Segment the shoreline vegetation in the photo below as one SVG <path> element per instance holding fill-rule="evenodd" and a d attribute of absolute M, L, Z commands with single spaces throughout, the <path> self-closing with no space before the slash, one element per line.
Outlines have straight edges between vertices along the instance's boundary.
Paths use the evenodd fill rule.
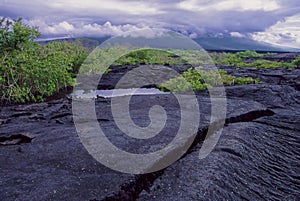
<path fill-rule="evenodd" d="M 34 41 L 42 35 L 36 27 L 31 27 L 23 23 L 21 18 L 13 22 L 7 19 L 3 18 L 0 22 L 0 103 L 15 104 L 33 102 L 41 102 L 66 91 L 76 85 L 76 76 L 82 63 L 84 62 L 97 43 L 89 39 L 79 39 L 75 41 L 65 41 L 42 43 Z M 161 91 L 184 92 L 189 87 L 185 84 L 187 80 L 192 90 L 202 90 L 223 84 L 227 86 L 249 84 L 257 84 L 262 82 L 261 80 L 249 77 L 236 77 L 223 70 L 213 71 L 205 70 L 208 65 L 225 66 L 229 66 L 233 68 L 251 67 L 256 68 L 289 68 L 291 69 L 300 67 L 300 56 L 294 59 L 290 62 L 272 61 L 267 58 L 272 57 L 275 53 L 258 53 L 254 51 L 246 51 L 234 53 L 216 52 L 212 52 L 208 54 L 203 54 L 193 50 L 170 50 L 166 51 L 158 50 L 144 49 L 135 51 L 123 56 L 112 64 L 119 66 L 149 64 L 171 66 L 190 65 L 191 67 L 186 71 L 182 73 L 182 77 L 172 79 L 158 87 Z M 92 63 L 89 68 L 84 70 L 87 75 L 101 72 L 101 66 Z M 223 83 L 218 82 L 214 84 L 206 83 L 203 80 L 219 80 Z M 104 50 L 112 53 L 122 47 L 118 47 Z M 105 73 L 109 73 L 108 69 Z"/>

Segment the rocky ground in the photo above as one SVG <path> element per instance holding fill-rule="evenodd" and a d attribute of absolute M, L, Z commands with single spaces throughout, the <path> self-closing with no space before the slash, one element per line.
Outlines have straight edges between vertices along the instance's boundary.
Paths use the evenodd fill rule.
<path fill-rule="evenodd" d="M 217 145 L 210 155 L 204 159 L 199 160 L 199 152 L 206 134 L 211 116 L 210 106 L 211 102 L 205 92 L 199 92 L 197 96 L 201 111 L 200 124 L 197 134 L 190 148 L 184 156 L 166 169 L 153 173 L 138 175 L 127 174 L 114 171 L 97 162 L 87 151 L 82 144 L 77 134 L 73 120 L 71 99 L 64 98 L 43 103 L 15 106 L 1 107 L 0 117 L 0 200 L 186 200 L 299 200 L 300 194 L 300 94 L 299 90 L 300 82 L 300 69 L 265 69 L 241 68 L 237 70 L 228 67 L 224 67 L 228 72 L 237 76 L 249 76 L 262 78 L 263 84 L 226 87 L 227 99 L 227 109 L 226 124 Z M 131 116 L 134 122 L 141 126 L 146 126 L 150 123 L 149 110 L 153 105 L 158 104 L 164 107 L 168 116 L 167 123 L 159 135 L 146 142 L 142 140 L 135 140 L 123 134 L 115 125 L 110 109 L 111 99 L 97 98 L 96 103 L 97 119 L 109 139 L 118 147 L 132 153 L 147 153 L 159 150 L 168 144 L 175 136 L 180 119 L 180 108 L 172 94 L 159 94 L 161 95 L 133 96 L 130 104 Z M 118 103 L 122 104 L 124 97 L 118 97 Z M 192 115 L 194 110 L 186 109 Z M 185 103 L 189 104 L 189 97 Z"/>

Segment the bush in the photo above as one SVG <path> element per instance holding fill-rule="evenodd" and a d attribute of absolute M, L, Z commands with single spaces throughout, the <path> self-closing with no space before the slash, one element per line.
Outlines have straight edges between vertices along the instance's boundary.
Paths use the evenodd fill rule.
<path fill-rule="evenodd" d="M 166 51 L 161 50 L 145 49 L 141 49 L 143 50 L 139 50 L 128 53 L 130 54 L 125 55 L 118 59 L 115 63 L 115 65 L 128 65 L 147 64 L 151 64 L 164 65 L 171 66 L 178 65 L 186 63 L 186 62 L 174 54 L 171 53 Z"/>
<path fill-rule="evenodd" d="M 44 46 L 44 50 L 46 54 L 49 54 L 49 57 L 53 57 L 52 59 L 58 60 L 54 58 L 58 53 L 64 54 L 68 57 L 69 61 L 68 61 L 70 66 L 72 67 L 71 71 L 73 74 L 77 74 L 79 69 L 81 65 L 85 60 L 88 55 L 88 50 L 82 46 L 82 42 L 78 40 L 74 42 L 65 42 L 67 41 L 61 42 L 51 42 L 47 44 Z"/>
<path fill-rule="evenodd" d="M 237 56 L 241 58 L 257 58 L 262 57 L 265 55 L 263 54 L 258 53 L 255 51 L 248 50 L 241 52 L 237 52 L 236 55 Z"/>
<path fill-rule="evenodd" d="M 260 58 L 267 55 L 272 55 L 272 53 L 260 54 L 254 51 L 250 51 L 248 50 L 244 52 L 239 52 L 235 54 L 229 53 L 210 53 L 210 55 L 214 61 L 216 65 L 224 65 L 238 67 L 246 67 L 267 68 L 295 68 L 297 65 L 297 59 L 292 62 L 293 63 L 281 62 L 271 61 L 263 59 L 259 59 L 249 63 L 245 63 L 242 59 L 249 58 Z"/>
<path fill-rule="evenodd" d="M 128 51 L 128 48 L 121 46 L 115 46 L 117 47 L 105 48 L 97 48 L 93 51 L 89 55 L 85 60 L 82 66 L 82 68 L 80 68 L 80 74 L 85 75 L 101 74 L 110 72 L 111 70 L 112 69 L 108 68 L 114 61 L 117 56 L 124 54 Z M 122 65 L 117 62 L 115 62 L 115 65 Z"/>
<path fill-rule="evenodd" d="M 237 55 L 236 54 L 228 53 L 211 53 L 210 55 L 215 63 L 215 64 L 219 65 L 236 66 L 240 63 L 244 62 L 243 61 L 243 59 Z"/>
<path fill-rule="evenodd" d="M 246 63 L 242 62 L 237 65 L 240 66 L 249 67 L 264 68 L 294 68 L 296 67 L 295 64 L 291 63 L 284 62 L 280 62 L 265 60 L 261 59 L 263 60 L 257 60 L 253 62 L 249 63 Z"/>
<path fill-rule="evenodd" d="M 294 60 L 293 59 L 292 64 L 296 66 L 294 67 L 300 68 L 300 56 L 299 56 Z"/>
<path fill-rule="evenodd" d="M 199 68 L 191 68 L 182 74 L 182 77 L 174 78 L 162 84 L 159 88 L 164 91 L 179 92 L 184 92 L 190 89 L 194 91 L 200 90 L 204 90 L 210 88 L 217 87 L 223 85 L 227 86 L 236 85 L 252 84 L 257 83 L 261 83 L 260 79 L 254 79 L 250 77 L 242 77 L 238 78 L 228 74 L 226 71 L 222 70 L 215 71 L 211 70 L 202 70 L 198 67 Z"/>
<path fill-rule="evenodd" d="M 0 53 L 2 54 L 6 51 L 22 50 L 27 48 L 27 46 L 33 44 L 33 40 L 37 38 L 41 35 L 38 31 L 36 27 L 30 27 L 26 25 L 22 24 L 22 20 L 20 17 L 18 20 L 14 21 L 9 20 L 4 18 L 3 18 L 1 19 L 0 20 Z"/>
<path fill-rule="evenodd" d="M 74 85 L 74 81 L 73 76 L 77 69 L 75 67 L 80 65 L 87 53 L 78 43 L 56 43 L 58 42 L 49 43 L 43 46 L 32 40 L 40 35 L 36 28 L 23 25 L 21 19 L 14 22 L 2 19 L 0 30 L 1 35 L 0 42 L 1 46 L 0 65 L 0 92 L 1 102 L 14 102 L 43 101 L 45 97 L 50 96 L 62 89 Z"/>
<path fill-rule="evenodd" d="M 186 63 L 193 66 L 194 67 L 196 67 L 200 65 L 210 65 L 214 64 L 209 55 L 205 50 L 197 50 L 175 49 L 171 49 L 168 51 L 176 55 L 180 56 L 181 59 L 187 62 Z"/>

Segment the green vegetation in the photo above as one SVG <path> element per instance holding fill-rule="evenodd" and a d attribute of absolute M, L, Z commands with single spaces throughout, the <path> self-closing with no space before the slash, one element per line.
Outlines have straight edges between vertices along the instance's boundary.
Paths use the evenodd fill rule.
<path fill-rule="evenodd" d="M 235 53 L 236 56 L 242 58 L 259 58 L 261 57 L 274 55 L 274 53 L 265 53 L 263 54 L 255 52 L 257 51 L 245 50 L 247 51 L 239 52 Z"/>
<path fill-rule="evenodd" d="M 192 66 L 199 66 L 199 64 L 209 64 L 213 64 L 209 56 L 203 52 L 198 51 L 194 50 L 176 50 L 172 49 L 168 50 L 152 49 L 142 49 L 136 50 L 126 54 L 130 50 L 125 47 L 119 46 L 110 48 L 100 48 L 93 51 L 85 61 L 84 64 L 80 70 L 80 73 L 89 75 L 93 74 L 106 73 L 110 72 L 110 69 L 106 67 L 111 64 L 115 66 L 132 65 L 146 65 L 150 64 L 154 65 L 175 66 L 191 65 Z M 123 55 L 115 61 L 113 60 L 119 55 Z"/>
<path fill-rule="evenodd" d="M 176 55 L 177 55 L 189 64 L 195 67 L 202 65 L 209 65 L 214 64 L 211 58 L 207 53 L 205 50 L 188 50 L 170 49 L 168 51 Z"/>
<path fill-rule="evenodd" d="M 250 77 L 244 77 L 238 78 L 228 74 L 226 71 L 220 70 L 216 71 L 212 70 L 204 70 L 200 67 L 196 68 L 191 68 L 184 72 L 181 77 L 171 79 L 168 81 L 162 84 L 159 88 L 164 91 L 180 92 L 184 92 L 190 89 L 195 91 L 199 90 L 203 90 L 223 85 L 227 86 L 238 85 L 248 84 L 261 83 L 260 79 L 254 79 Z"/>
<path fill-rule="evenodd" d="M 262 82 L 258 79 L 254 79 L 249 77 L 238 78 L 231 75 L 227 74 L 227 72 L 222 70 L 217 71 L 209 70 L 204 70 L 200 67 L 195 68 L 190 68 L 183 73 L 181 77 L 171 79 L 165 83 L 160 86 L 161 90 L 176 92 L 182 92 L 186 91 L 190 88 L 193 90 L 203 90 L 214 87 L 222 85 L 230 86 L 231 85 L 237 85 L 258 83 Z M 196 66 L 200 64 L 205 65 L 209 65 L 213 63 L 211 59 L 208 54 L 204 51 L 194 50 L 169 50 L 165 51 L 161 50 L 145 49 L 134 51 L 119 58 L 113 65 L 126 65 L 149 64 L 154 64 L 171 66 L 178 65 L 187 65 Z M 243 53 L 238 56 L 233 54 L 228 54 L 234 60 L 231 62 L 236 62 L 241 56 L 241 55 L 248 56 L 249 54 L 257 56 L 258 53 L 254 53 L 250 51 Z M 242 59 L 237 61 L 242 62 Z"/>
<path fill-rule="evenodd" d="M 292 60 L 292 64 L 296 66 L 298 68 L 300 68 L 300 56 L 298 56 L 293 62 Z"/>
<path fill-rule="evenodd" d="M 186 64 L 186 61 L 185 61 L 181 58 L 175 54 L 165 51 L 161 50 L 145 49 L 141 49 L 143 50 L 139 50 L 131 52 L 130 53 L 123 56 L 117 60 L 114 64 L 115 65 L 127 65 L 148 64 L 153 64 L 169 66 L 180 65 Z"/>
<path fill-rule="evenodd" d="M 267 68 L 293 68 L 297 67 L 297 59 L 294 61 L 290 63 L 286 62 L 281 62 L 271 61 L 263 59 L 263 57 L 273 55 L 272 53 L 261 54 L 254 51 L 251 51 L 247 50 L 247 51 L 235 53 L 236 54 L 230 53 L 211 53 L 210 55 L 217 66 L 218 65 L 223 65 L 237 67 L 246 67 Z M 254 59 L 254 61 L 250 62 L 244 62 L 245 59 L 249 59 L 250 58 Z"/>
<path fill-rule="evenodd" d="M 144 48 L 146 49 L 141 49 L 131 52 L 128 54 L 124 55 L 117 60 L 113 65 L 129 65 L 148 64 L 152 64 L 170 66 L 190 65 L 195 67 L 201 65 L 209 65 L 213 63 L 209 55 L 203 50 L 193 50 L 171 49 L 164 50 L 156 49 L 148 49 Z"/>
<path fill-rule="evenodd" d="M 182 92 L 188 90 L 190 86 L 192 90 L 202 90 L 222 85 L 226 86 L 256 83 L 260 83 L 260 80 L 247 77 L 238 78 L 228 74 L 222 70 L 217 71 L 209 70 L 204 70 L 201 66 L 208 67 L 213 64 L 234 66 L 239 67 L 248 66 L 260 68 L 291 68 L 300 67 L 300 57 L 296 58 L 293 62 L 287 63 L 264 60 L 263 57 L 271 54 L 260 54 L 254 51 L 247 51 L 234 54 L 228 53 L 211 53 L 208 55 L 205 51 L 193 50 L 163 50 L 143 49 L 130 52 L 127 47 L 98 48 L 87 56 L 91 50 L 90 45 L 96 46 L 99 43 L 89 39 L 81 39 L 74 42 L 53 42 L 41 44 L 34 41 L 41 35 L 36 27 L 31 27 L 23 24 L 21 18 L 15 21 L 11 21 L 6 19 L 0 19 L 0 94 L 1 102 L 14 102 L 43 101 L 47 97 L 52 95 L 69 86 L 75 86 L 75 80 L 74 78 L 79 69 L 81 74 L 90 75 L 92 74 L 107 73 L 111 70 L 107 68 L 110 64 L 117 65 L 126 65 L 153 64 L 171 66 L 190 65 L 191 67 L 179 77 L 170 80 L 160 86 L 161 89 L 176 92 Z M 115 61 L 118 55 L 123 55 L 123 56 Z M 245 61 L 250 58 L 254 59 L 254 61 Z"/>
<path fill-rule="evenodd" d="M 297 67 L 292 63 L 282 62 L 271 61 L 262 59 L 263 60 L 257 60 L 253 62 L 249 63 L 245 63 L 243 62 L 236 65 L 240 66 L 248 67 L 265 68 L 293 68 Z"/>
<path fill-rule="evenodd" d="M 75 84 L 73 77 L 81 63 L 85 59 L 87 52 L 79 43 L 57 42 L 49 43 L 45 45 L 41 45 L 33 40 L 40 36 L 40 34 L 36 28 L 22 24 L 22 20 L 12 21 L 5 19 L 0 19 L 0 92 L 1 102 L 16 102 L 39 101 L 43 101 L 45 97 L 50 96 L 62 89 Z"/>
<path fill-rule="evenodd" d="M 108 73 L 112 70 L 108 68 L 114 61 L 117 56 L 120 55 L 124 54 L 129 51 L 126 47 L 118 46 L 119 47 L 105 48 L 97 48 L 92 52 L 91 52 L 82 65 L 80 69 L 80 74 L 88 75 L 99 74 Z"/>
<path fill-rule="evenodd" d="M 210 53 L 210 55 L 215 64 L 218 65 L 235 66 L 239 66 L 237 65 L 243 62 L 243 59 L 234 54 L 230 53 L 218 53 L 212 52 L 214 53 Z"/>

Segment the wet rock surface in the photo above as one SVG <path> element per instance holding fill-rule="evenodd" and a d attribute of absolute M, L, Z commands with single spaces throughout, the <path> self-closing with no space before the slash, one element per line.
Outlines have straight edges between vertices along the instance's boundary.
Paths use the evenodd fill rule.
<path fill-rule="evenodd" d="M 230 73 L 263 78 L 264 84 L 226 87 L 227 101 L 226 124 L 218 144 L 209 156 L 204 159 L 199 160 L 199 152 L 206 134 L 212 114 L 210 109 L 211 101 L 205 92 L 196 93 L 201 113 L 198 131 L 189 150 L 175 163 L 163 170 L 153 173 L 141 175 L 131 175 L 114 171 L 97 162 L 86 150 L 78 137 L 73 120 L 71 99 L 64 98 L 43 103 L 17 106 L 9 106 L 0 108 L 0 194 L 1 200 L 218 200 L 222 199 L 237 200 L 297 200 L 300 195 L 300 160 L 299 156 L 300 148 L 300 95 L 298 86 L 300 74 L 298 70 L 256 70 L 243 68 L 238 70 L 227 69 Z M 138 126 L 146 126 L 150 125 L 149 110 L 153 105 L 159 104 L 167 111 L 168 119 L 166 126 L 157 137 L 146 140 L 138 140 L 128 137 L 118 129 L 111 114 L 110 99 L 100 98 L 96 100 L 96 113 L 99 124 L 113 144 L 123 150 L 134 153 L 148 153 L 156 151 L 167 145 L 174 137 L 178 129 L 181 116 L 179 104 L 172 94 L 133 96 L 130 102 L 130 116 Z M 124 96 L 116 99 L 122 104 Z M 195 112 L 187 107 L 187 112 Z M 186 102 L 188 107 L 189 98 Z"/>

